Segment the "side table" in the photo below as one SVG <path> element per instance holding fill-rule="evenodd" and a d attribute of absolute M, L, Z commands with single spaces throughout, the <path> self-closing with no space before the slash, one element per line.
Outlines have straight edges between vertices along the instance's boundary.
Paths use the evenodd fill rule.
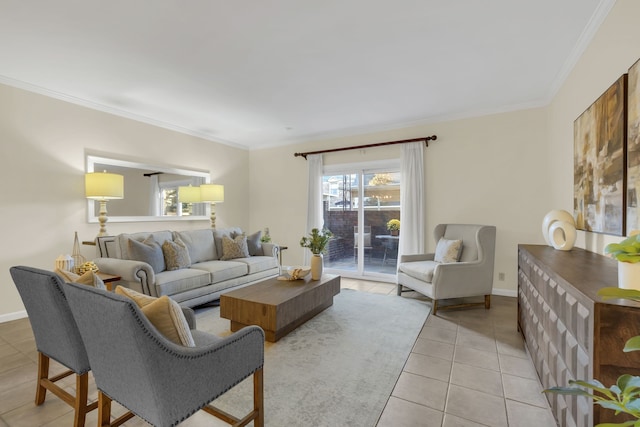
<path fill-rule="evenodd" d="M 282 253 L 283 251 L 288 249 L 288 246 L 279 246 L 279 258 L 280 266 L 282 266 Z"/>
<path fill-rule="evenodd" d="M 113 291 L 113 287 L 116 283 L 122 279 L 121 276 L 116 275 L 112 275 L 104 273 L 98 271 L 97 274 L 104 283 L 108 291 Z"/>

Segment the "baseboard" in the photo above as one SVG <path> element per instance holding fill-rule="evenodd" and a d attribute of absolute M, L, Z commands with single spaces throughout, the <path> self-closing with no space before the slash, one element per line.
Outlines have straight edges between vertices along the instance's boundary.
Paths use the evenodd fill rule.
<path fill-rule="evenodd" d="M 499 289 L 494 288 L 492 291 L 492 295 L 503 296 L 509 297 L 513 297 L 513 298 L 517 297 L 517 290 Z"/>
<path fill-rule="evenodd" d="M 28 317 L 27 312 L 24 310 L 22 311 L 0 315 L 0 323 L 3 323 Z"/>

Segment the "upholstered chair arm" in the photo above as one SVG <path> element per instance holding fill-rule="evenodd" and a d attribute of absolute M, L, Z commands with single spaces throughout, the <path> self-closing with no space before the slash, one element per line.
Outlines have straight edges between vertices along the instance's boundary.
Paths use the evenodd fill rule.
<path fill-rule="evenodd" d="M 210 402 L 230 389 L 244 379 L 250 376 L 264 365 L 264 332 L 258 326 L 249 326 L 212 344 L 190 348 L 177 345 L 166 340 L 167 351 L 155 351 L 149 355 L 153 358 L 151 362 L 159 377 L 154 385 L 154 393 L 161 394 L 166 392 L 165 398 L 169 405 L 184 406 L 193 405 L 194 402 Z M 178 384 L 183 384 L 185 388 L 184 393 L 177 393 L 182 396 L 182 402 L 174 401 L 175 390 L 169 391 Z"/>
<path fill-rule="evenodd" d="M 192 308 L 188 307 L 181 307 L 182 311 L 189 326 L 189 329 L 193 330 L 196 329 L 196 319 L 195 312 Z"/>
<path fill-rule="evenodd" d="M 434 259 L 434 253 L 430 253 L 426 254 L 419 254 L 401 255 L 400 258 L 400 263 L 408 262 L 427 261 L 433 261 Z"/>
<path fill-rule="evenodd" d="M 97 258 L 93 260 L 101 272 L 114 275 L 120 276 L 125 283 L 133 283 L 138 285 L 132 288 L 148 295 L 159 296 L 155 294 L 155 275 L 151 266 L 147 263 L 139 261 L 113 258 Z"/>
<path fill-rule="evenodd" d="M 272 256 L 276 258 L 278 258 L 280 249 L 280 245 L 273 243 L 262 243 L 263 255 L 266 256 Z"/>
<path fill-rule="evenodd" d="M 433 298 L 440 299 L 453 298 L 478 295 L 490 295 L 492 291 L 493 278 L 483 274 L 482 267 L 483 263 L 479 261 L 473 262 L 461 262 L 440 264 L 436 267 L 432 281 L 433 287 Z"/>

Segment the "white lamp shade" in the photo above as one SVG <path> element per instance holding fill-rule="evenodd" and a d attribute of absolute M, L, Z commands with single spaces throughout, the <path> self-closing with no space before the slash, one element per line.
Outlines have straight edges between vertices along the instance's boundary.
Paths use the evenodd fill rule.
<path fill-rule="evenodd" d="M 208 202 L 215 203 L 224 201 L 224 186 L 216 184 L 204 184 L 200 186 L 201 198 L 202 202 Z"/>
<path fill-rule="evenodd" d="M 178 188 L 178 198 L 181 203 L 197 203 L 202 202 L 200 188 L 191 186 L 182 186 Z"/>
<path fill-rule="evenodd" d="M 85 174 L 85 190 L 86 198 L 91 199 L 105 200 L 112 199 L 122 199 L 124 195 L 124 180 L 122 175 L 104 172 L 93 172 Z"/>

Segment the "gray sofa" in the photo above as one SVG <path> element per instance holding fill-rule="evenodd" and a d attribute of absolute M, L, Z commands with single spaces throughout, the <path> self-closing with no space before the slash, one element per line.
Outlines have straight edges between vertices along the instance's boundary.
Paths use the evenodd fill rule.
<path fill-rule="evenodd" d="M 178 302 L 181 306 L 192 307 L 219 299 L 222 293 L 231 289 L 249 285 L 266 278 L 277 276 L 279 272 L 278 254 L 280 247 L 271 243 L 260 243 L 258 233 L 247 237 L 250 256 L 221 261 L 223 254 L 222 236 L 233 238 L 243 234 L 240 228 L 144 232 L 101 237 L 97 238 L 97 248 L 98 258 L 93 260 L 101 272 L 122 277 L 120 284 L 142 293 L 156 297 L 166 295 Z M 180 240 L 185 244 L 188 250 L 190 266 L 169 271 L 163 268 L 165 264 L 158 265 L 156 251 L 147 261 L 137 249 L 143 241 L 149 242 L 150 237 L 161 246 L 167 240 L 174 242 Z"/>

